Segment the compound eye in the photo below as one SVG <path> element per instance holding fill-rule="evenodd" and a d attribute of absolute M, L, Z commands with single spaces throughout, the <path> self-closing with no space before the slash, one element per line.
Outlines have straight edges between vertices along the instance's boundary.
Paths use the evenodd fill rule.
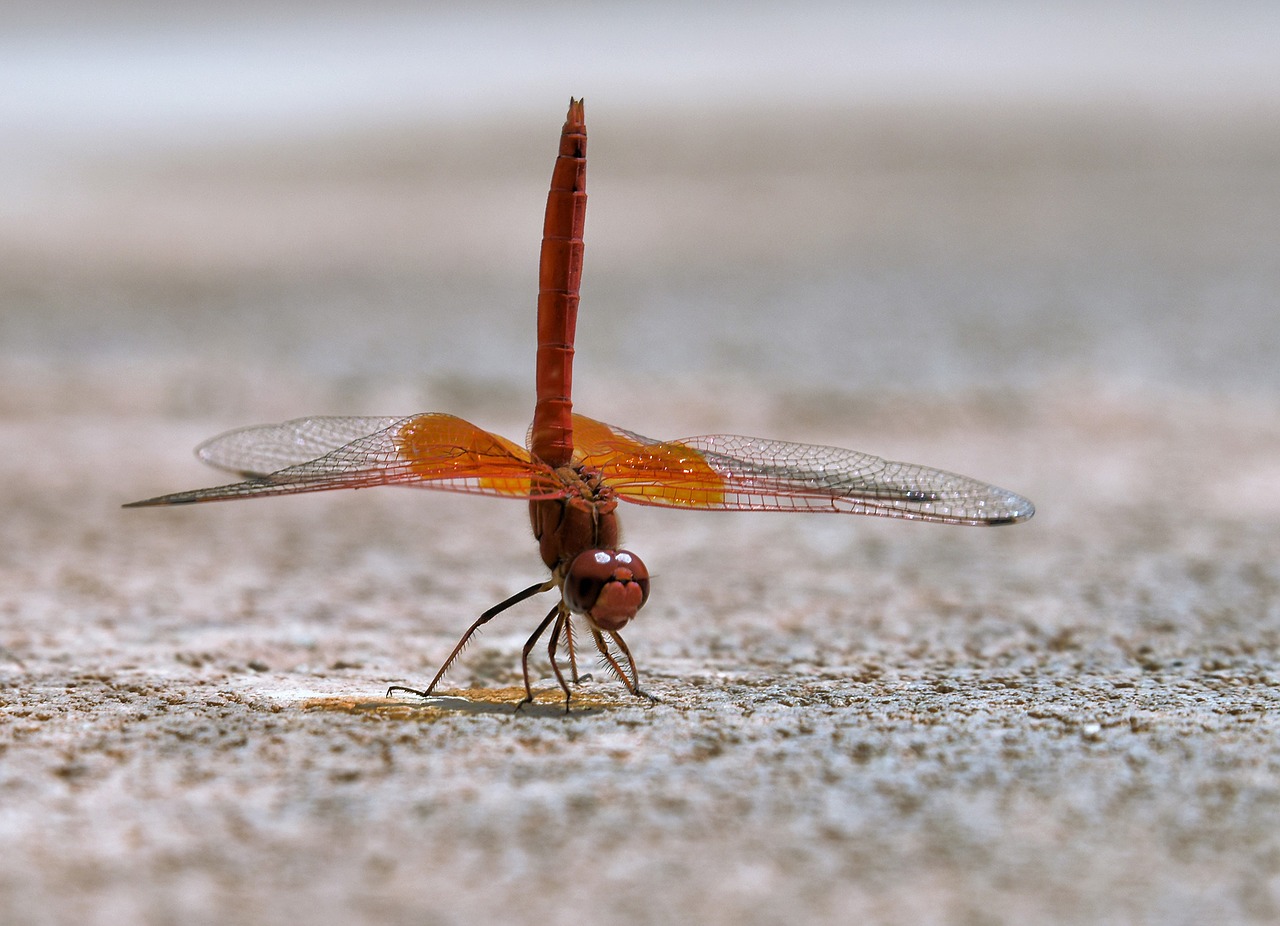
<path fill-rule="evenodd" d="M 646 601 L 649 593 L 649 574 L 642 561 L 635 554 L 625 551 L 588 550 L 578 555 L 571 563 L 566 573 L 564 583 L 564 598 L 571 610 L 588 616 L 597 627 L 606 630 L 617 630 L 626 624 Z"/>

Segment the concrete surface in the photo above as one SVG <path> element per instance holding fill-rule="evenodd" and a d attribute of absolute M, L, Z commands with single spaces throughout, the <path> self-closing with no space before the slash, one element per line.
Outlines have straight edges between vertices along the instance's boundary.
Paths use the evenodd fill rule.
<path fill-rule="evenodd" d="M 656 705 L 637 703 L 603 680 L 583 688 L 579 711 L 511 710 L 522 642 L 543 611 L 532 602 L 503 617 L 464 655 L 436 706 L 382 699 L 387 683 L 423 684 L 476 613 L 540 576 L 522 505 L 399 489 L 156 511 L 119 511 L 122 501 L 217 482 L 188 456 L 191 445 L 227 427 L 312 413 L 454 411 L 518 439 L 530 410 L 534 259 L 558 111 L 525 124 L 479 125 L 101 162 L 60 175 L 37 210 L 10 209 L 0 230 L 0 512 L 0 841 L 0 921 L 7 923 L 772 923 L 1273 922 L 1280 918 L 1280 508 L 1279 169 L 1275 114 L 1124 111 L 814 111 L 671 120 L 589 108 L 592 195 L 578 373 L 580 410 L 659 437 L 725 430 L 848 446 L 977 475 L 1029 495 L 1040 512 L 1018 528 L 975 530 L 842 518 L 624 511 L 628 540 L 655 572 L 653 599 L 627 636 Z M 699 157 L 668 162 L 669 136 Z"/>

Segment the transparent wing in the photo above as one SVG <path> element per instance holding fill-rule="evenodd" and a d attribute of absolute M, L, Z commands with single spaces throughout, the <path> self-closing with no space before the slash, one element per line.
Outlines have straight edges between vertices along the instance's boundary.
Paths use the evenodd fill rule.
<path fill-rule="evenodd" d="M 710 435 L 661 442 L 575 415 L 576 461 L 601 473 L 606 483 L 626 501 L 667 507 L 717 510 L 773 510 L 850 513 L 968 525 L 995 525 L 1023 521 L 1035 514 L 1032 502 L 1016 494 L 968 477 L 914 464 L 889 461 L 872 455 L 838 448 L 731 435 Z"/>
<path fill-rule="evenodd" d="M 339 417 L 322 416 L 296 419 L 282 423 L 238 428 L 205 441 L 197 447 L 195 453 L 202 462 L 244 476 L 266 476 L 286 468 L 309 462 L 360 439 L 372 436 L 404 420 L 396 417 Z"/>
<path fill-rule="evenodd" d="M 159 506 L 394 484 L 528 499 L 558 497 L 565 491 L 549 467 L 532 460 L 526 449 L 455 416 L 431 413 L 402 418 L 314 418 L 229 432 L 201 446 L 199 454 L 216 465 L 253 476 L 248 481 L 172 494 L 132 503 L 126 507 Z M 267 473 L 259 472 L 274 461 L 289 461 L 306 454 L 307 448 L 323 450 L 366 425 L 377 428 L 310 458 Z"/>

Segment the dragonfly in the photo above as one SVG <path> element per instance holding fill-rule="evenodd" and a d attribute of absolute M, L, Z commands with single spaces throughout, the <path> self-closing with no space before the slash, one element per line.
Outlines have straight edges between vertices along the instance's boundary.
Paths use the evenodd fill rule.
<path fill-rule="evenodd" d="M 522 650 L 523 699 L 516 709 L 534 700 L 529 664 L 534 649 L 549 627 L 546 651 L 567 712 L 575 685 L 589 676 L 579 675 L 575 623 L 585 626 L 601 662 L 635 697 L 653 699 L 641 687 L 635 660 L 621 634 L 649 599 L 650 575 L 639 555 L 620 547 L 618 501 L 685 510 L 778 511 L 857 514 L 956 525 L 987 526 L 1023 522 L 1034 515 L 1034 504 L 1020 495 L 965 476 L 839 448 L 724 434 L 660 441 L 572 412 L 572 368 L 584 245 L 587 134 L 582 100 L 571 99 L 552 175 L 541 244 L 537 312 L 536 404 L 525 447 L 451 414 L 424 413 L 400 417 L 304 417 L 282 423 L 236 429 L 206 441 L 195 450 L 201 461 L 241 477 L 235 483 L 148 498 L 124 507 L 154 507 L 392 485 L 471 493 L 525 501 L 547 577 L 487 609 L 471 624 L 425 689 L 394 685 L 388 690 L 429 699 L 475 634 L 498 614 L 539 593 L 557 591 L 559 598 L 529 636 Z M 562 654 L 568 662 L 568 680 L 559 661 Z"/>

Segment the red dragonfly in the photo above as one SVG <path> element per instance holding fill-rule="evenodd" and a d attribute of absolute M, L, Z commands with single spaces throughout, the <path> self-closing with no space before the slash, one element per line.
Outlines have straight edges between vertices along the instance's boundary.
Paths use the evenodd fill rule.
<path fill-rule="evenodd" d="M 711 435 L 663 442 L 572 413 L 571 392 L 573 349 L 584 248 L 586 137 L 582 100 L 571 100 L 549 191 L 541 250 L 536 371 L 537 399 L 526 448 L 450 414 L 426 413 L 403 417 L 311 417 L 235 430 L 207 441 L 195 451 L 202 461 L 240 475 L 245 481 L 146 499 L 125 507 L 161 506 L 384 485 L 405 485 L 526 500 L 548 578 L 526 588 L 484 612 L 464 634 L 425 689 L 390 688 L 428 698 L 474 634 L 497 614 L 539 593 L 558 589 L 560 597 L 523 646 L 524 704 L 533 701 L 529 672 L 530 653 L 550 626 L 547 651 L 568 710 L 571 690 L 557 660 L 563 642 L 573 683 L 579 682 L 572 615 L 581 615 L 603 662 L 635 696 L 650 697 L 641 690 L 635 662 L 620 632 L 648 600 L 650 577 L 640 557 L 619 547 L 618 501 L 682 509 L 849 513 L 974 526 L 1016 523 L 1034 515 L 1033 503 L 1018 495 L 967 477 L 842 449 L 731 435 Z"/>

